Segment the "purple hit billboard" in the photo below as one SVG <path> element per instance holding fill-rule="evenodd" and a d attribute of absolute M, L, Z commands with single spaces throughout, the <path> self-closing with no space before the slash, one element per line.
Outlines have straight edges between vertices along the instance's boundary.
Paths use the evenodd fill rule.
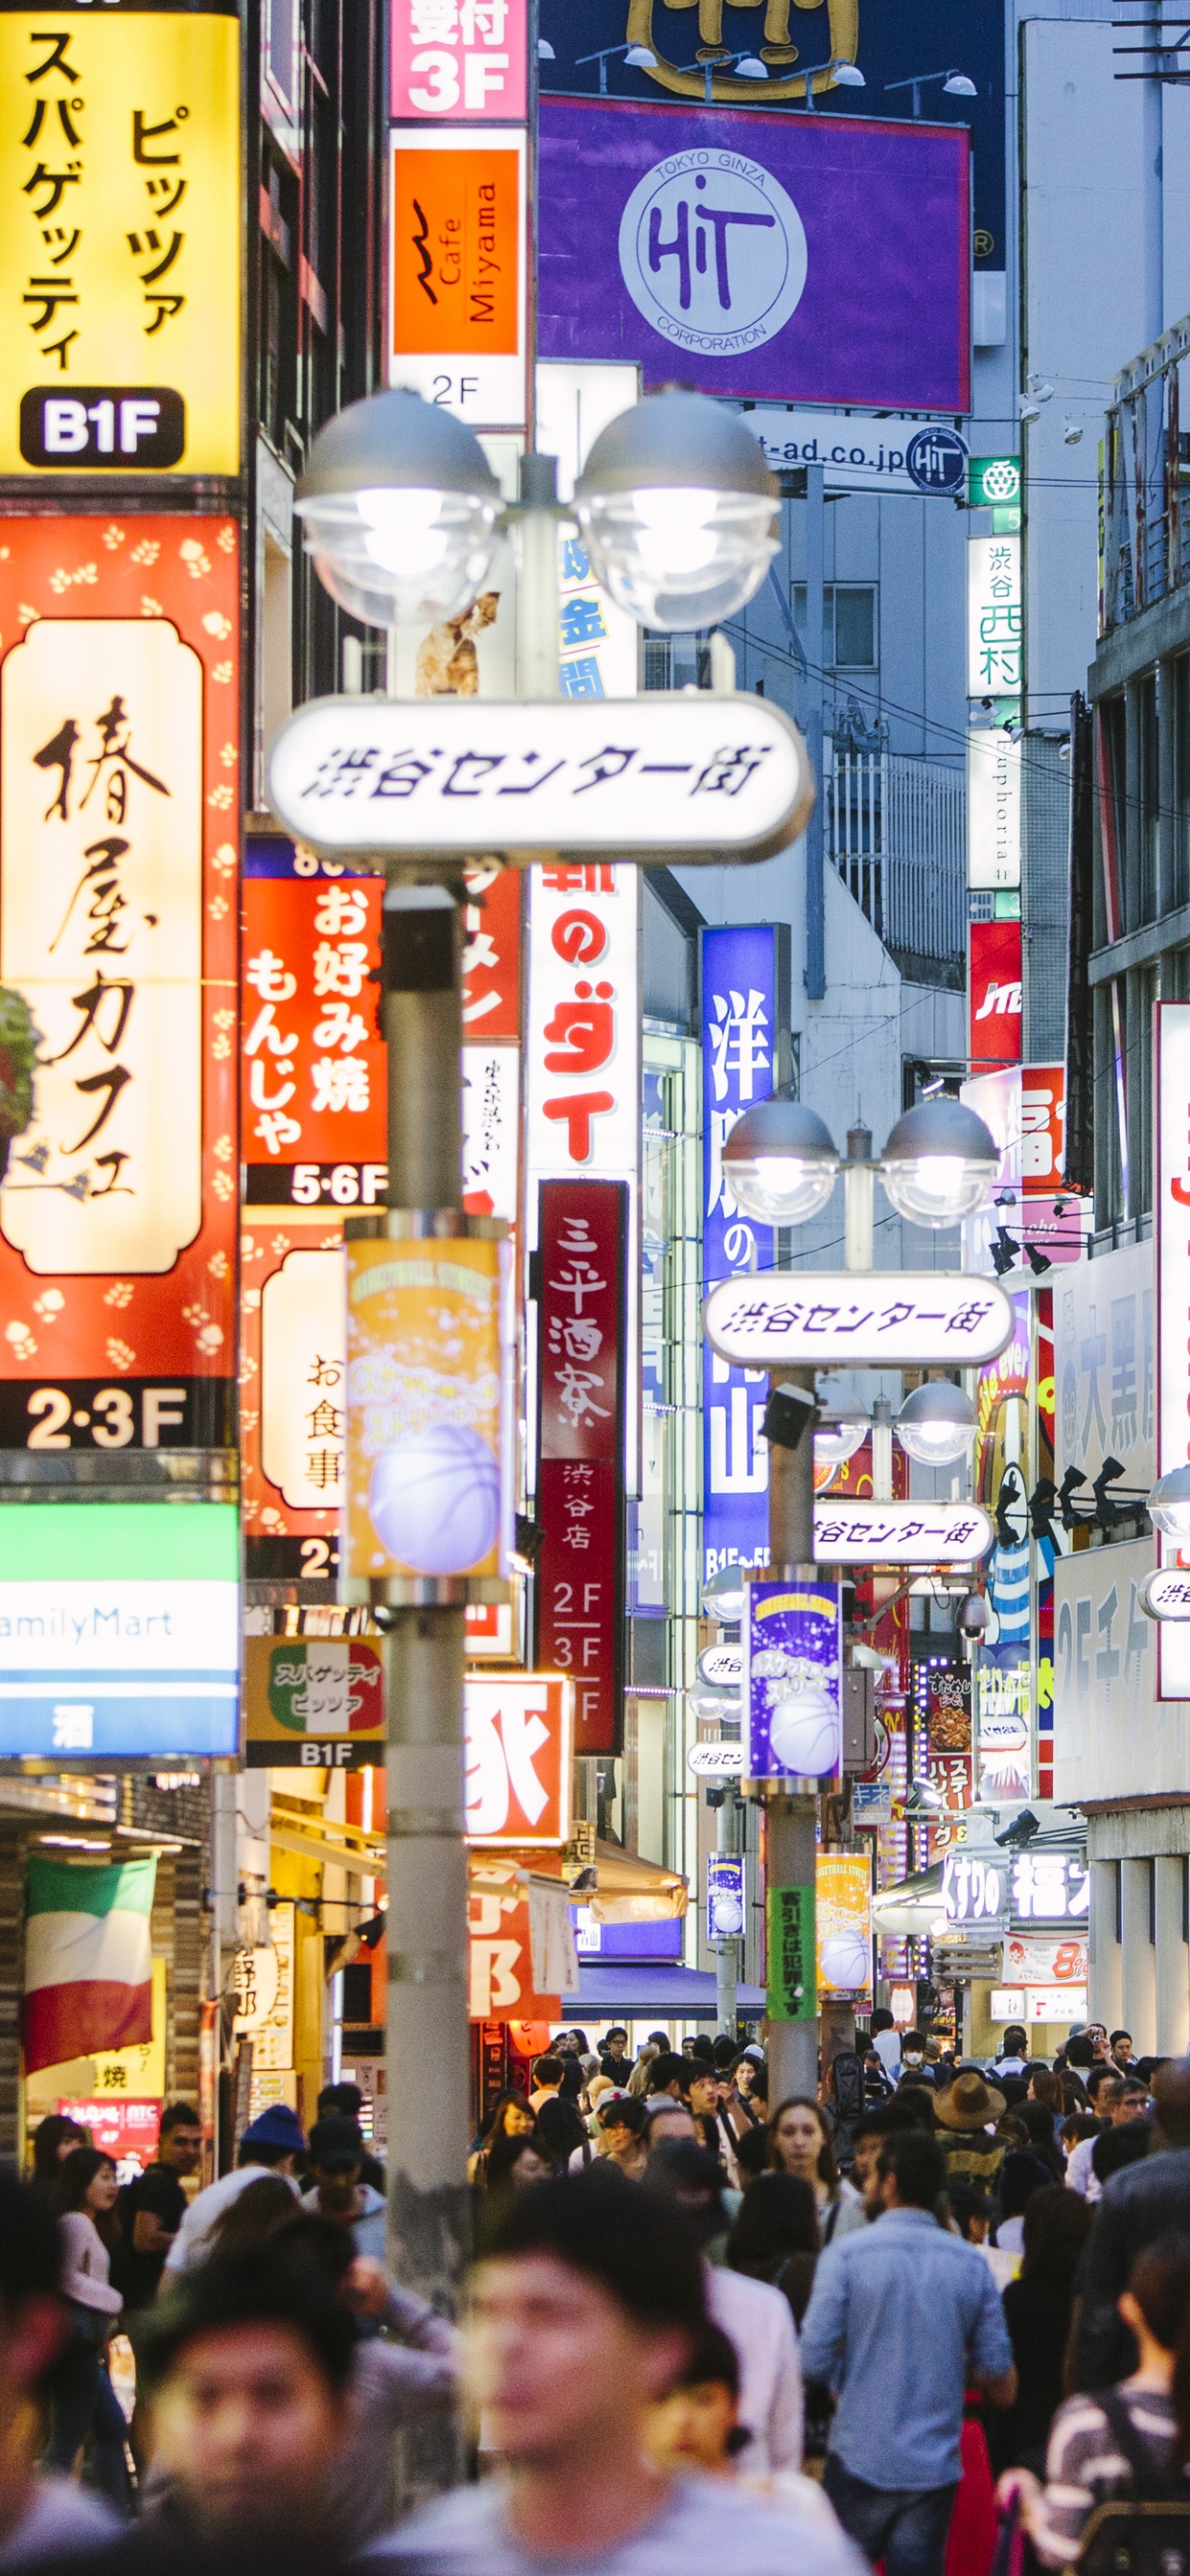
<path fill-rule="evenodd" d="M 543 98 L 540 107 L 539 218 L 539 348 L 542 358 L 638 361 L 648 386 L 682 378 L 715 395 L 963 413 L 970 405 L 970 153 L 966 130 L 918 123 Z"/>

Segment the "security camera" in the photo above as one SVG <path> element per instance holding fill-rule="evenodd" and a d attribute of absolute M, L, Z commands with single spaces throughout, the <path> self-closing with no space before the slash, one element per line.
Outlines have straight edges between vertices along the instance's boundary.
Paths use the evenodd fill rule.
<path fill-rule="evenodd" d="M 979 1593 L 968 1593 L 962 1601 L 957 1614 L 957 1626 L 960 1633 L 967 1636 L 978 1636 L 985 1632 L 990 1624 L 990 1614 L 986 1600 Z"/>

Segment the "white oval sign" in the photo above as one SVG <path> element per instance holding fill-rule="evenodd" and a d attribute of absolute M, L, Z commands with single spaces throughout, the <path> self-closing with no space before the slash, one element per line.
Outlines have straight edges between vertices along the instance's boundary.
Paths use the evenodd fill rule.
<path fill-rule="evenodd" d="M 287 829 L 320 851 L 504 853 L 524 863 L 551 851 L 625 857 L 644 863 L 676 853 L 686 861 L 764 858 L 786 847 L 804 827 L 814 802 L 813 782 L 802 736 L 775 704 L 739 694 L 692 691 L 616 702 L 613 722 L 602 700 L 505 701 L 455 697 L 397 702 L 380 698 L 326 698 L 305 704 L 285 724 L 269 756 L 268 789 L 271 808 Z"/>
<path fill-rule="evenodd" d="M 703 1303 L 704 1336 L 721 1357 L 747 1367 L 842 1363 L 854 1366 L 981 1365 L 999 1356 L 1013 1336 L 1012 1303 L 996 1281 L 964 1273 L 779 1273 L 737 1274 L 714 1287 Z"/>
<path fill-rule="evenodd" d="M 715 1778 L 742 1775 L 743 1765 L 743 1748 L 740 1742 L 720 1742 L 695 1745 L 687 1752 L 687 1767 L 694 1776 L 702 1778 Z"/>
<path fill-rule="evenodd" d="M 897 1566 L 969 1565 L 980 1561 L 995 1544 L 995 1526 L 989 1514 L 979 1506 L 946 1502 L 917 1504 L 904 1502 L 871 1503 L 848 1499 L 835 1504 L 817 1502 L 814 1508 L 814 1554 L 818 1564 L 886 1564 Z"/>
<path fill-rule="evenodd" d="M 1190 1572 L 1173 1566 L 1159 1568 L 1150 1574 L 1140 1588 L 1138 1596 L 1143 1610 L 1155 1621 L 1190 1621 Z"/>
<path fill-rule="evenodd" d="M 697 1670 L 699 1677 L 711 1687 L 721 1690 L 740 1690 L 743 1678 L 743 1652 L 740 1646 L 720 1645 L 706 1650 L 698 1657 Z"/>

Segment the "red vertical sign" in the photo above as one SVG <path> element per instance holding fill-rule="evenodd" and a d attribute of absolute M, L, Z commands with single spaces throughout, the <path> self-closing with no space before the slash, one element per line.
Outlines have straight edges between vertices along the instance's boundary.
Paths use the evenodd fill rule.
<path fill-rule="evenodd" d="M 970 1056 L 972 1071 L 1020 1063 L 1022 1054 L 1022 932 L 1020 920 L 972 923 L 970 927 Z"/>
<path fill-rule="evenodd" d="M 544 1536 L 538 1567 L 538 1664 L 570 1674 L 575 1682 L 575 1753 L 616 1753 L 622 1740 L 624 1579 L 623 1360 L 628 1207 L 625 1183 L 560 1180 L 541 1184 L 538 1240 L 539 1402 L 537 1517 Z"/>

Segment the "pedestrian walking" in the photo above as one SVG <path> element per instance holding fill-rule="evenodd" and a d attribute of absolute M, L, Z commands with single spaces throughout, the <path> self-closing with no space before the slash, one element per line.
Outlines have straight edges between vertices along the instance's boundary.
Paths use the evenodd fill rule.
<path fill-rule="evenodd" d="M 800 2521 L 808 2516 L 836 2543 L 840 2532 L 838 2521 L 818 2482 L 792 2470 L 758 2474 L 750 2463 L 751 2440 L 739 2414 L 740 2367 L 731 2340 L 712 2324 L 707 2326 L 672 2392 L 653 2412 L 648 2435 L 650 2454 L 666 2466 L 698 2468 L 713 2476 L 732 2479 L 738 2490 L 777 2505 L 792 2504 Z"/>
<path fill-rule="evenodd" d="M 91 2446 L 84 2472 L 115 2508 L 126 2514 L 131 2508 L 131 2491 L 126 2454 L 127 2429 L 124 2414 L 110 2382 L 106 2343 L 124 2302 L 110 2281 L 110 2258 L 114 2239 L 113 2216 L 118 2190 L 115 2165 L 109 2156 L 89 2146 L 76 2150 L 61 2168 L 61 2284 L 71 2323 L 70 2343 L 54 2383 L 46 2464 L 66 2473 Z"/>
<path fill-rule="evenodd" d="M 780 2291 L 725 2267 L 712 2257 L 726 2242 L 728 2227 L 717 2160 L 703 2147 L 687 2142 L 664 2145 L 650 2160 L 647 2187 L 677 2201 L 703 2259 L 706 2306 L 711 2319 L 730 2336 L 740 2364 L 740 2415 L 750 2435 L 753 2464 L 759 2469 L 800 2467 L 803 2447 L 803 2395 L 796 2337 L 788 2303 Z"/>
<path fill-rule="evenodd" d="M 338 2113 L 315 2122 L 309 2141 L 310 2185 L 302 2197 L 302 2207 L 334 2224 L 349 2228 L 356 2253 L 382 2263 L 385 2259 L 387 2215 L 384 2195 L 362 2181 L 362 2142 L 355 2123 Z"/>
<path fill-rule="evenodd" d="M 522 2093 L 509 2089 L 499 2096 L 481 2130 L 479 2140 L 469 2156 L 467 2171 L 468 2182 L 477 2189 L 486 2189 L 488 2158 L 498 2139 L 505 2135 L 530 2136 L 535 2128 L 535 2117 Z"/>
<path fill-rule="evenodd" d="M 940 2224 L 934 2213 L 944 2187 L 945 2165 L 938 2143 L 921 2131 L 886 2137 L 876 2168 L 882 2211 L 875 2223 L 836 2242 L 821 2255 L 802 2332 L 801 2358 L 806 2380 L 826 2382 L 838 2399 L 823 2483 L 842 2523 L 873 2559 L 883 2559 L 887 2576 L 940 2576 L 960 2469 L 964 2392 L 976 2386 L 996 2405 L 1010 2405 L 1017 2389 L 1012 2351 L 994 2283 L 978 2252 Z"/>
<path fill-rule="evenodd" d="M 1149 2091 L 1141 2082 L 1114 2075 L 1104 2075 L 1097 2086 L 1094 2099 L 1098 2121 L 1113 2128 L 1146 2119 L 1149 2107 Z M 1100 2197 L 1102 2185 L 1094 2167 L 1094 2138 L 1076 2147 L 1068 2162 L 1066 2179 L 1069 2186 L 1095 2204 Z"/>
<path fill-rule="evenodd" d="M 97 2548 L 120 2533 L 119 2514 L 99 2494 L 35 2460 L 44 2418 L 47 2381 L 62 2347 L 66 2321 L 58 2287 L 61 2259 L 57 2221 L 46 2212 L 45 2196 L 0 2167 L 0 2568 L 20 2568 L 48 2558 L 65 2558 Z"/>
<path fill-rule="evenodd" d="M 298 2198 L 297 2164 L 306 2152 L 306 2139 L 295 2111 L 283 2102 L 269 2106 L 243 2132 L 235 2168 L 199 2192 L 186 2210 L 165 2259 L 165 2274 L 185 2271 L 203 2258 L 212 2225 L 232 2200 L 265 2170 L 281 2174 Z"/>
<path fill-rule="evenodd" d="M 1098 2505 L 1139 2494 L 1151 2509 L 1161 2493 L 1190 2502 L 1190 2483 L 1184 2467 L 1190 2445 L 1190 2372 L 1184 2352 L 1190 2316 L 1190 2237 L 1182 2235 L 1156 2240 L 1135 2258 L 1118 2303 L 1121 2321 L 1132 2340 L 1138 2362 L 1118 2384 L 1068 2399 L 1055 2416 L 1047 2450 L 1044 2485 L 1025 2466 L 1011 2470 L 1000 2484 L 1001 2501 L 1019 2500 L 1027 2532 L 1043 2566 L 1064 2569 L 1076 2563 L 1089 2519 Z M 1106 2566 L 1116 2564 L 1115 2551 L 1109 2548 Z"/>
<path fill-rule="evenodd" d="M 933 2110 L 947 2178 L 964 2179 L 990 2197 L 994 2193 L 1007 2142 L 993 2134 L 993 2124 L 1005 2114 L 1005 2097 L 976 2070 L 968 2068 L 958 2073 L 950 2086 L 938 2094 Z"/>
<path fill-rule="evenodd" d="M 150 2305 L 157 2294 L 166 2260 L 190 2203 L 182 2182 L 197 2172 L 202 2156 L 202 2125 L 196 2108 L 182 2101 L 167 2105 L 162 2114 L 155 2156 L 141 2173 L 120 2189 L 115 2209 L 118 2238 L 111 2269 L 112 2282 L 121 2295 L 126 2317 Z"/>
<path fill-rule="evenodd" d="M 806 2097 L 788 2097 L 777 2106 L 770 2123 L 770 2154 L 774 2169 L 809 2181 L 815 2194 L 821 2242 L 828 2245 L 838 2230 L 863 2224 L 862 2197 L 854 2185 L 841 2177 L 836 2159 L 832 2128 L 823 2107 Z"/>
<path fill-rule="evenodd" d="M 351 2119 L 360 2135 L 361 2154 L 360 2177 L 362 2182 L 383 2194 L 386 2186 L 384 2165 L 369 2150 L 362 2136 L 361 2119 L 365 2098 L 361 2088 L 353 2082 L 342 2080 L 322 2088 L 317 2098 L 316 2115 L 318 2119 L 339 2115 Z"/>
<path fill-rule="evenodd" d="M 1060 2184 L 1035 2191 L 1024 2213 L 1022 2262 L 1019 2275 L 1003 2291 L 1003 2308 L 1019 2382 L 1012 2405 L 995 2413 L 988 2427 L 992 2462 L 996 2475 L 1021 2464 L 1041 2474 L 1052 2420 L 1063 2397 L 1065 2360 L 1069 2341 L 1076 2271 L 1093 2222 L 1087 2203 Z"/>
<path fill-rule="evenodd" d="M 33 2167 L 31 2190 L 46 2214 L 55 2225 L 61 2208 L 60 2192 L 61 2166 L 76 2149 L 89 2145 L 86 2129 L 64 2114 L 51 2114 L 41 2121 L 33 2135 Z"/>
<path fill-rule="evenodd" d="M 780 2290 L 787 2300 L 799 2328 L 809 2301 L 820 2244 L 816 2203 L 810 2181 L 785 2173 L 768 2173 L 759 2177 L 746 2193 L 728 2234 L 725 2259 L 729 2268 Z"/>
<path fill-rule="evenodd" d="M 778 2511 L 713 2476 L 668 2468 L 647 2455 L 652 2411 L 680 2377 L 706 2323 L 703 2265 L 678 2208 L 608 2170 L 602 2162 L 586 2173 L 519 2197 L 473 2275 L 465 2336 L 465 2377 L 500 2468 L 494 2477 L 456 2490 L 386 2536 L 378 2564 L 407 2576 L 539 2576 L 543 2563 L 593 2576 L 667 2576 L 700 2565 L 728 2565 L 736 2576 L 865 2576 L 851 2543 L 789 2507 Z"/>

